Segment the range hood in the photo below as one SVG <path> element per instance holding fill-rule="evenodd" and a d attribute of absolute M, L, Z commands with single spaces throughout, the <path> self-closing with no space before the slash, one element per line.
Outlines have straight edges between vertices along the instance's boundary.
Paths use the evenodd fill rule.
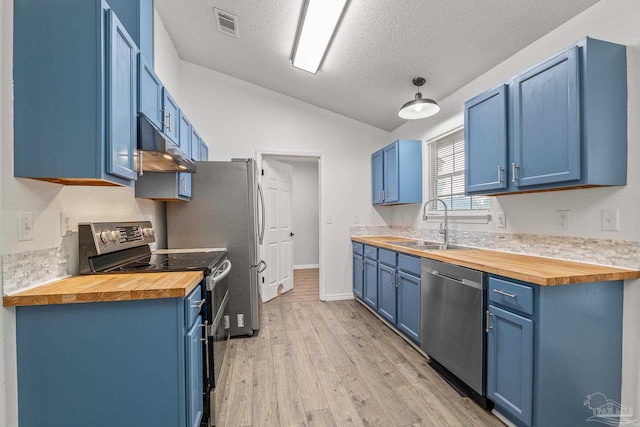
<path fill-rule="evenodd" d="M 137 129 L 138 133 L 137 170 L 144 172 L 187 172 L 196 173 L 196 164 L 187 156 L 171 141 L 166 138 L 145 116 L 139 115 Z"/>

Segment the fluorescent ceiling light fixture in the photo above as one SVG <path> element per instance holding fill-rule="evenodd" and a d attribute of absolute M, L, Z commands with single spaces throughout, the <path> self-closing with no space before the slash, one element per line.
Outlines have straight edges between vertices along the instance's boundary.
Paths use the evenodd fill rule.
<path fill-rule="evenodd" d="M 426 80 L 421 77 L 417 77 L 412 80 L 413 84 L 418 87 L 418 91 L 415 96 L 415 99 L 408 102 L 403 105 L 398 113 L 399 117 L 410 120 L 415 119 L 419 119 L 429 117 L 434 115 L 440 111 L 440 108 L 436 101 L 431 99 L 423 98 L 420 92 L 420 87 L 425 84 Z"/>
<path fill-rule="evenodd" d="M 307 0 L 304 16 L 301 22 L 302 27 L 299 31 L 298 37 L 293 56 L 293 66 L 311 73 L 316 74 L 324 57 L 349 0 Z"/>

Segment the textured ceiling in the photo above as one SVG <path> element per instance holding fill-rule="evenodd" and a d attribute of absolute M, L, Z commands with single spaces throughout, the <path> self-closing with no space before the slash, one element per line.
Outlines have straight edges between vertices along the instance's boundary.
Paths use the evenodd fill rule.
<path fill-rule="evenodd" d="M 293 68 L 290 59 L 303 0 L 154 0 L 157 10 L 179 54 L 182 59 L 292 97 L 391 132 L 406 121 L 396 116 L 400 106 L 413 98 L 416 89 L 411 83 L 412 77 L 423 76 L 428 81 L 422 89 L 423 97 L 440 100 L 597 2 L 591 0 L 351 0 L 340 27 L 319 72 L 315 75 Z M 238 16 L 239 39 L 217 31 L 213 6 Z"/>

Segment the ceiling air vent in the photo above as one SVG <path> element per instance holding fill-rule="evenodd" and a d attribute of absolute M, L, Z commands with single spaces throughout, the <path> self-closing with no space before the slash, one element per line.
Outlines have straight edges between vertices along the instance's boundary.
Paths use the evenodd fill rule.
<path fill-rule="evenodd" d="M 214 7 L 214 11 L 216 18 L 216 20 L 219 31 L 232 36 L 238 38 L 239 36 L 238 32 L 237 17 L 229 13 L 220 10 Z"/>

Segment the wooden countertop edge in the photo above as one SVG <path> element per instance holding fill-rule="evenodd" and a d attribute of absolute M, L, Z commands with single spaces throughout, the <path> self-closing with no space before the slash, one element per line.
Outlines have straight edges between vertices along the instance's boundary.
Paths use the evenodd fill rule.
<path fill-rule="evenodd" d="M 71 304 L 86 303 L 127 301 L 172 298 L 183 298 L 190 294 L 203 278 L 202 272 L 175 272 L 159 274 L 177 274 L 188 273 L 194 277 L 187 282 L 173 287 L 127 289 L 102 290 L 80 289 L 76 291 L 58 292 L 46 290 L 40 294 L 36 293 L 41 288 L 47 289 L 62 284 L 71 278 L 63 279 L 16 294 L 3 296 L 3 306 L 7 307 L 14 306 L 25 306 Z M 152 279 L 153 273 L 136 273 Z M 100 278 L 104 276 L 82 276 L 88 279 L 94 278 Z M 196 277 L 193 273 L 200 273 Z"/>
<path fill-rule="evenodd" d="M 379 240 L 392 241 L 410 241 L 415 239 L 392 236 L 352 236 L 351 240 L 356 242 L 373 245 L 377 247 L 444 262 L 524 281 L 544 286 L 549 286 L 595 282 L 624 280 L 640 278 L 640 271 L 618 267 L 603 266 L 595 264 L 590 264 L 522 254 L 502 252 L 486 249 L 474 249 L 443 251 L 431 250 L 431 251 L 412 249 L 386 242 L 382 242 Z M 498 257 L 502 256 L 517 257 L 524 261 L 529 259 L 533 262 L 539 260 L 552 260 L 556 262 L 562 262 L 569 266 L 573 265 L 582 267 L 587 266 L 602 270 L 591 273 L 577 272 L 568 274 L 564 272 L 556 274 L 551 273 L 543 275 L 529 273 L 467 260 L 459 258 L 456 254 L 475 254 L 490 254 Z"/>

